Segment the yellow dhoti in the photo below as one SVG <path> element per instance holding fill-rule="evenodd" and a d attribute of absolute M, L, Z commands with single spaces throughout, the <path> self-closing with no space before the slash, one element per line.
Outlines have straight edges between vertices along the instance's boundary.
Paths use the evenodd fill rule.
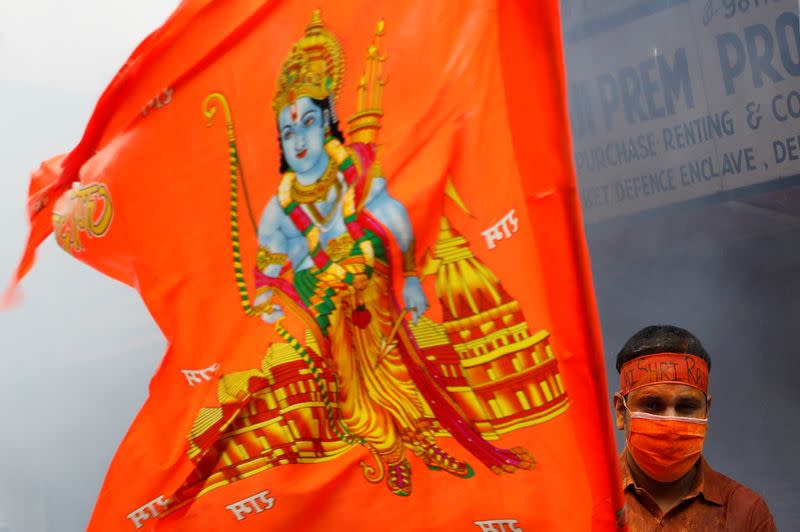
<path fill-rule="evenodd" d="M 398 315 L 392 311 L 393 305 L 388 285 L 389 281 L 385 265 L 376 262 L 375 272 L 364 291 L 343 294 L 338 300 L 337 310 L 332 313 L 329 334 L 333 364 L 340 381 L 339 406 L 342 420 L 349 431 L 362 437 L 372 444 L 378 452 L 387 457 L 387 463 L 395 463 L 402 459 L 402 443 L 413 447 L 433 443 L 432 435 L 424 428 L 424 404 L 408 372 L 398 349 L 392 346 L 384 349 L 384 344 L 389 338 Z M 369 323 L 359 325 L 357 313 L 369 313 Z"/>
<path fill-rule="evenodd" d="M 402 354 L 397 345 L 396 324 L 402 319 L 393 300 L 389 266 L 377 256 L 370 277 L 363 287 L 326 284 L 327 279 L 317 278 L 315 294 L 307 305 L 328 338 L 330 347 L 325 361 L 337 376 L 339 386 L 337 403 L 341 428 L 351 435 L 364 441 L 380 461 L 379 468 L 388 472 L 387 481 L 394 492 L 410 494 L 410 466 L 406 456 L 406 448 L 433 468 L 444 469 L 461 477 L 472 473 L 467 465 L 451 457 L 437 446 L 430 421 L 431 413 L 410 375 Z M 361 273 L 365 270 L 363 257 L 353 250 L 352 238 L 346 234 L 329 242 L 326 251 L 329 257 L 351 273 Z M 304 272 L 299 275 L 305 277 L 310 273 Z"/>

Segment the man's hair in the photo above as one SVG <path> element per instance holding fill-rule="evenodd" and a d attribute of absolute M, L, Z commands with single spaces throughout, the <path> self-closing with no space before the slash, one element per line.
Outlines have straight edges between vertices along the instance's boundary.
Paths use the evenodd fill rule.
<path fill-rule="evenodd" d="M 619 373 L 623 365 L 629 361 L 646 355 L 662 353 L 677 353 L 694 355 L 704 360 L 708 365 L 710 370 L 711 364 L 710 357 L 698 338 L 685 329 L 671 325 L 651 325 L 640 330 L 627 341 L 617 355 L 616 362 L 616 368 Z"/>
<path fill-rule="evenodd" d="M 343 143 L 345 142 L 344 136 L 339 127 L 339 123 L 338 119 L 331 111 L 331 106 L 328 99 L 317 99 L 311 98 L 312 102 L 324 112 L 328 111 L 330 123 L 329 122 L 330 135 Z M 284 155 L 279 126 L 278 127 L 278 142 L 280 157 L 279 171 L 282 174 L 291 169 Z"/>

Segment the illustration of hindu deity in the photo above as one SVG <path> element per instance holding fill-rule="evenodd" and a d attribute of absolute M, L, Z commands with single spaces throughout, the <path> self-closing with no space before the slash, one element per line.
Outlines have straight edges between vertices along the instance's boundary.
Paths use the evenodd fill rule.
<path fill-rule="evenodd" d="M 261 368 L 221 375 L 218 385 L 219 408 L 203 408 L 190 434 L 190 457 L 197 463 L 197 472 L 174 497 L 175 503 L 279 465 L 328 461 L 355 447 L 364 446 L 372 458 L 361 463 L 365 478 L 401 496 L 411 495 L 413 456 L 432 470 L 440 470 L 463 479 L 475 473 L 463 457 L 472 456 L 497 475 L 533 468 L 533 459 L 523 448 L 505 449 L 489 443 L 504 433 L 551 419 L 565 410 L 568 402 L 546 331 L 531 334 L 520 307 L 490 270 L 473 255 L 466 241 L 443 216 L 438 242 L 427 254 L 423 271 L 417 268 L 414 232 L 405 207 L 388 192 L 375 141 L 381 125 L 382 78 L 380 44 L 383 22 L 367 52 L 367 64 L 358 84 L 356 113 L 348 120 L 348 143 L 341 129 L 336 105 L 344 80 L 344 57 L 339 43 L 315 11 L 302 37 L 295 43 L 281 67 L 272 106 L 279 136 L 281 179 L 276 193 L 268 202 L 259 219 L 254 298 L 251 305 L 239 254 L 236 180 L 241 178 L 232 121 L 223 96 L 216 92 L 206 100 L 206 117 L 214 117 L 213 101 L 226 105 L 232 169 L 232 228 L 236 278 L 245 311 L 272 326 L 286 342 L 270 344 Z M 434 274 L 444 322 L 438 324 L 425 315 L 429 305 L 419 277 Z M 465 456 L 451 456 L 436 443 L 443 436 L 458 441 Z M 402 293 L 395 293 L 392 278 L 402 270 Z M 461 204 L 450 184 L 447 194 Z"/>
<path fill-rule="evenodd" d="M 304 311 L 312 314 L 325 340 L 326 356 L 339 379 L 339 421 L 344 432 L 363 441 L 378 461 L 378 471 L 385 469 L 388 488 L 399 496 L 411 494 L 409 451 L 430 466 L 464 478 L 473 475 L 470 466 L 439 448 L 425 419 L 424 402 L 438 412 L 437 419 L 475 455 L 485 454 L 491 467 L 510 469 L 529 466 L 527 458 L 519 451 L 505 451 L 492 447 L 457 413 L 427 375 L 410 371 L 420 358 L 409 331 L 402 328 L 403 308 L 411 310 L 416 320 L 428 307 L 415 266 L 414 233 L 404 206 L 387 192 L 385 179 L 380 174 L 373 137 L 380 125 L 377 113 L 365 113 L 351 121 L 351 143 L 346 145 L 335 113 L 337 97 L 341 88 L 344 68 L 341 47 L 316 12 L 303 38 L 294 45 L 282 68 L 273 104 L 280 137 L 282 178 L 277 195 L 270 200 L 259 223 L 259 240 L 263 268 L 257 270 L 257 306 L 265 306 L 264 320 L 271 324 L 284 316 L 284 310 L 270 302 L 274 285 L 270 283 L 287 264 L 293 269 L 293 285 Z M 404 279 L 402 302 L 396 301 L 391 289 L 390 238 L 401 248 Z M 369 49 L 373 66 L 363 81 L 361 98 L 370 97 L 373 109 L 381 93 L 365 94 L 368 85 L 377 81 L 376 91 L 380 91 L 378 47 Z"/>

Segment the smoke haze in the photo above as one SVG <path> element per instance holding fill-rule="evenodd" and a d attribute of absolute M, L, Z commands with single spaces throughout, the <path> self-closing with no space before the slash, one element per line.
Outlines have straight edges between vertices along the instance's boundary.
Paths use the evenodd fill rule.
<path fill-rule="evenodd" d="M 800 508 L 797 504 L 800 466 L 795 449 L 800 433 L 798 418 L 800 362 L 795 334 L 800 313 L 800 253 L 797 247 L 800 213 L 797 188 L 785 187 L 716 201 L 652 210 L 590 224 L 587 229 L 611 391 L 618 385 L 613 358 L 626 339 L 645 324 L 671 323 L 690 329 L 703 341 L 712 357 L 711 388 L 714 399 L 706 454 L 713 467 L 764 494 L 781 530 L 800 530 Z M 50 240 L 41 250 L 39 262 L 24 284 L 24 303 L 0 316 L 0 420 L 0 532 L 71 532 L 85 528 L 108 463 L 147 394 L 148 383 L 165 349 L 164 341 L 136 293 L 71 259 Z M 0 128 L 0 283 L 10 277 L 24 242 L 27 175 L 41 160 L 69 149 L 77 142 L 99 94 L 136 44 L 171 12 L 177 1 L 40 0 L 0 3 L 0 99 L 5 127 Z M 568 66 L 571 77 L 593 59 L 572 56 Z M 575 9 L 598 9 L 599 3 L 575 2 Z M 616 7 L 641 4 L 627 0 Z"/>

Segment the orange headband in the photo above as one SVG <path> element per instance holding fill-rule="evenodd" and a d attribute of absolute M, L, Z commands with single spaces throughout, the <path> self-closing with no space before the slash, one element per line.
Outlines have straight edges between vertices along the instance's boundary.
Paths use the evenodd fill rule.
<path fill-rule="evenodd" d="M 683 384 L 694 387 L 706 393 L 708 392 L 709 370 L 708 365 L 702 358 L 689 354 L 667 353 L 659 353 L 636 358 L 624 364 L 620 372 L 620 391 L 624 396 L 633 390 L 649 384 L 660 383 L 670 383 Z"/>

